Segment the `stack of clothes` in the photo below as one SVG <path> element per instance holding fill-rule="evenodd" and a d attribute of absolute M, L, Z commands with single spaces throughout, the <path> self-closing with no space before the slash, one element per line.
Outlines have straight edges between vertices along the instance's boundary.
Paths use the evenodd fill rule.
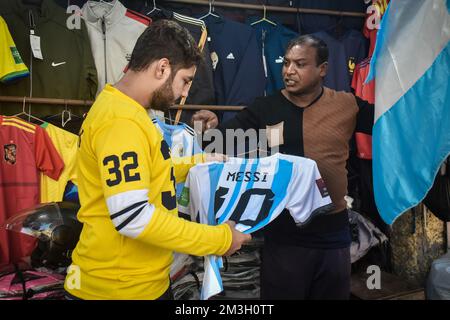
<path fill-rule="evenodd" d="M 233 299 L 260 299 L 260 266 L 261 262 L 260 255 L 260 251 L 263 242 L 262 238 L 254 237 L 252 241 L 232 256 L 223 258 L 223 268 L 220 270 L 223 283 L 224 291 L 210 299 L 212 300 Z M 195 262 L 189 266 L 189 269 L 183 276 L 179 277 L 172 282 L 172 289 L 175 300 L 199 300 L 201 287 L 204 275 L 203 258 L 196 257 L 192 257 Z"/>
<path fill-rule="evenodd" d="M 64 300 L 64 282 L 65 276 L 57 273 L 53 273 L 47 270 L 40 271 L 36 270 L 23 270 L 17 269 L 13 271 L 0 273 L 0 300 Z"/>

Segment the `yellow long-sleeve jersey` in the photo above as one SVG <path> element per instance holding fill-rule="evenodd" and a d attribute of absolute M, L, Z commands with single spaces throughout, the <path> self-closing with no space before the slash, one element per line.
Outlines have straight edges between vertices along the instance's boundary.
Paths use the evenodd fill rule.
<path fill-rule="evenodd" d="M 141 105 L 112 86 L 107 85 L 96 100 L 82 126 L 80 134 L 77 169 L 78 184 L 81 207 L 77 217 L 83 224 L 80 239 L 72 255 L 73 267 L 69 270 L 79 270 L 77 280 L 66 278 L 65 288 L 70 294 L 83 299 L 155 299 L 162 295 L 169 287 L 169 270 L 172 259 L 172 250 L 200 256 L 210 254 L 223 255 L 230 247 L 232 238 L 231 231 L 227 225 L 213 226 L 201 225 L 178 217 L 174 184 L 184 180 L 190 167 L 203 160 L 201 155 L 179 161 L 172 161 L 169 148 Z"/>

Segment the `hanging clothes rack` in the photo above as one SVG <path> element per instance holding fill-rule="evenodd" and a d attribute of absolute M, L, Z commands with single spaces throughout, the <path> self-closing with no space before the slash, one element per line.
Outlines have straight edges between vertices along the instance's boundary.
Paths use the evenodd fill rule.
<path fill-rule="evenodd" d="M 91 106 L 94 101 L 86 100 L 63 99 L 45 98 L 31 97 L 9 96 L 0 96 L 0 103 L 2 102 L 22 104 L 24 103 L 35 104 L 56 105 L 67 106 Z M 244 106 L 236 106 L 214 105 L 175 105 L 170 107 L 171 110 L 200 110 L 205 109 L 219 111 L 239 111 L 246 107 Z M 1 115 L 1 109 L 0 112 Z"/>
<path fill-rule="evenodd" d="M 341 16 L 361 17 L 365 17 L 366 13 L 341 11 L 318 9 L 300 8 L 292 7 L 270 6 L 265 6 L 266 10 L 276 12 L 299 13 L 319 14 Z M 260 5 L 240 3 L 226 1 L 214 1 L 214 7 L 225 7 L 239 9 L 264 10 L 264 6 Z M 165 0 L 169 2 L 184 4 L 202 5 L 209 6 L 209 1 L 205 0 Z"/>

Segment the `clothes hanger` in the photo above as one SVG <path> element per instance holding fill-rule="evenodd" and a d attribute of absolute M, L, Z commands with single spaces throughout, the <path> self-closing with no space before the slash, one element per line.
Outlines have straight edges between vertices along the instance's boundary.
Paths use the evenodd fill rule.
<path fill-rule="evenodd" d="M 276 23 L 268 19 L 267 20 L 266 13 L 266 7 L 267 6 L 263 5 L 263 11 L 264 9 L 263 17 L 259 20 L 252 23 L 251 24 L 251 25 L 255 25 L 262 22 L 266 22 L 275 26 L 277 25 Z"/>
<path fill-rule="evenodd" d="M 67 104 L 66 102 L 65 108 L 62 112 L 61 123 L 62 127 L 64 128 L 67 123 L 72 120 L 71 111 L 67 108 Z M 65 117 L 66 113 L 68 117 L 66 121 L 65 118 Z"/>
<path fill-rule="evenodd" d="M 64 110 L 60 113 L 59 113 L 46 117 L 47 120 L 53 119 L 53 118 L 61 116 L 61 126 L 64 128 L 67 123 L 76 118 L 77 119 L 83 119 L 83 118 L 77 115 L 71 113 L 71 111 L 68 107 L 67 103 L 66 102 Z M 66 117 L 67 115 L 67 119 Z"/>
<path fill-rule="evenodd" d="M 156 6 L 156 2 L 157 1 L 153 0 L 153 7 L 151 11 L 150 9 L 149 13 L 148 11 L 146 15 L 148 15 L 154 12 L 155 11 L 161 11 L 161 9 L 160 9 Z"/>
<path fill-rule="evenodd" d="M 25 111 L 26 101 L 26 97 L 24 97 L 23 102 L 23 107 L 22 112 L 21 112 L 17 114 L 13 115 L 13 117 L 19 117 L 23 115 L 27 116 L 28 118 L 28 122 L 31 122 L 31 118 L 32 119 L 36 120 L 42 123 L 44 123 L 46 122 L 41 119 L 36 117 Z"/>
<path fill-rule="evenodd" d="M 168 113 L 169 115 L 169 117 L 163 116 L 159 114 L 157 114 L 152 108 L 150 111 L 151 115 L 150 116 L 152 119 L 156 119 L 163 122 L 165 124 L 166 124 L 166 120 L 170 122 L 168 124 L 172 125 L 172 119 L 170 117 L 170 112 Z"/>
<path fill-rule="evenodd" d="M 213 4 L 214 0 L 210 0 L 209 3 L 209 12 L 201 17 L 197 19 L 199 19 L 202 20 L 207 17 L 210 16 L 217 17 L 215 18 L 220 18 L 220 16 L 218 15 L 213 13 L 214 11 L 214 9 Z"/>

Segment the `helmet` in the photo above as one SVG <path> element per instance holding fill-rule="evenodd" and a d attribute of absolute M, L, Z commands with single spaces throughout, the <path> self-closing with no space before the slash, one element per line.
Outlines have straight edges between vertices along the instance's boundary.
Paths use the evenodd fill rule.
<path fill-rule="evenodd" d="M 11 231 L 18 232 L 32 236 L 38 239 L 38 243 L 36 249 L 32 252 L 31 261 L 33 267 L 45 267 L 50 268 L 67 267 L 71 262 L 71 253 L 78 242 L 82 227 L 76 216 L 80 206 L 71 202 L 54 202 L 40 205 L 30 209 L 25 210 L 6 221 L 6 229 Z"/>

